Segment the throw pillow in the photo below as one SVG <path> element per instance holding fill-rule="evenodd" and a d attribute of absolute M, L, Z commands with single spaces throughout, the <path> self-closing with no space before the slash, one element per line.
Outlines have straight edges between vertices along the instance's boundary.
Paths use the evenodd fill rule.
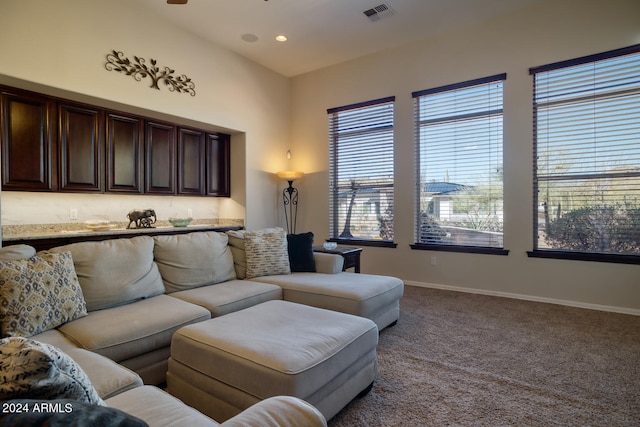
<path fill-rule="evenodd" d="M 290 267 L 288 255 L 286 233 L 282 228 L 278 231 L 272 232 L 246 232 L 244 236 L 245 240 L 246 261 L 247 265 L 246 277 L 250 279 L 255 277 L 285 274 L 290 274 Z"/>
<path fill-rule="evenodd" d="M 278 232 L 283 229 L 279 227 L 275 227 L 271 228 L 267 228 L 255 231 L 241 230 L 230 230 L 225 233 L 229 239 L 228 243 L 232 253 L 237 279 L 245 279 L 247 274 L 247 266 L 245 246 L 245 234 L 249 232 L 262 233 Z"/>
<path fill-rule="evenodd" d="M 64 323 L 74 320 L 87 314 L 85 302 L 74 267 L 71 253 L 60 253 L 40 252 L 31 258 L 11 261 L 0 261 L 0 332 L 2 337 L 17 336 L 28 337 L 56 327 Z"/>
<path fill-rule="evenodd" d="M 294 234 L 287 235 L 288 248 L 288 252 L 291 272 L 316 272 L 313 248 L 313 242 L 314 236 L 312 232 L 306 232 L 308 233 Z"/>
<path fill-rule="evenodd" d="M 0 401 L 23 398 L 48 400 L 53 399 L 72 399 L 91 404 L 104 405 L 103 401 L 97 393 L 86 374 L 75 361 L 59 349 L 48 344 L 20 337 L 12 337 L 0 339 L 0 370 L 3 380 L 0 384 Z"/>

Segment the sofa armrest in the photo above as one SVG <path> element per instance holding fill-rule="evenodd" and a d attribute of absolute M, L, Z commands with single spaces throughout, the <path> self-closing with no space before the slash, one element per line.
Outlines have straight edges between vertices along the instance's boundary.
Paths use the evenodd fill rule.
<path fill-rule="evenodd" d="M 304 401 L 295 397 L 289 396 L 275 396 L 259 402 L 246 409 L 237 415 L 222 423 L 220 427 L 297 427 L 301 426 L 310 427 L 326 427 L 327 425 L 325 418 L 316 408 Z"/>
<path fill-rule="evenodd" d="M 316 272 L 320 273 L 331 274 L 336 274 L 342 271 L 344 263 L 344 259 L 341 255 L 324 253 L 318 252 L 314 252 L 314 259 L 316 268 Z"/>

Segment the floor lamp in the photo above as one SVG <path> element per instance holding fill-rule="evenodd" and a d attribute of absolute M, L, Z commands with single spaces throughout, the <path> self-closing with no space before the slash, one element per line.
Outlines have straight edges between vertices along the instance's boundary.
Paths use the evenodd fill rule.
<path fill-rule="evenodd" d="M 288 187 L 283 190 L 283 202 L 288 235 L 289 234 L 295 234 L 296 230 L 298 203 L 298 189 L 293 187 L 293 182 L 302 177 L 305 173 L 298 171 L 282 171 L 275 174 L 279 177 L 278 178 L 286 180 L 288 183 Z"/>

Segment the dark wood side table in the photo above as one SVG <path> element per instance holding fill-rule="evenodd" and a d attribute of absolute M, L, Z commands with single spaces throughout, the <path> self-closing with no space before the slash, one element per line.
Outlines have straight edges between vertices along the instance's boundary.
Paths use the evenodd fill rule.
<path fill-rule="evenodd" d="M 313 249 L 314 252 L 318 252 L 341 255 L 344 259 L 343 271 L 353 266 L 355 273 L 360 273 L 360 255 L 363 249 L 358 247 L 352 247 L 339 245 L 333 249 L 326 249 L 322 246 L 314 246 Z"/>

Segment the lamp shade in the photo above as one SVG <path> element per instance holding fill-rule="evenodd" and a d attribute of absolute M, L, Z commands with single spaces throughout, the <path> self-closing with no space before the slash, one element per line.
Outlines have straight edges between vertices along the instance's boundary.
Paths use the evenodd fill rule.
<path fill-rule="evenodd" d="M 300 178 L 304 175 L 304 172 L 298 171 L 281 171 L 276 173 L 277 177 L 288 181 L 293 181 Z"/>

